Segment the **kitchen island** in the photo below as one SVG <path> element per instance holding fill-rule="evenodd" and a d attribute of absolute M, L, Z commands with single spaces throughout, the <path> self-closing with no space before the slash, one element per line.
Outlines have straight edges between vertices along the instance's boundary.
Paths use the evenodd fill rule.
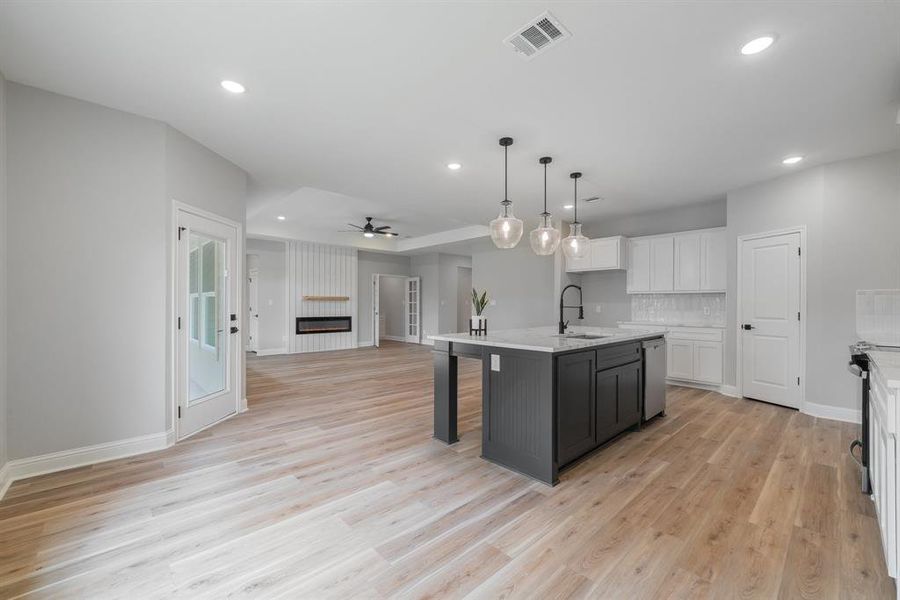
<path fill-rule="evenodd" d="M 643 410 L 644 362 L 641 342 L 662 339 L 660 332 L 585 327 L 560 335 L 554 326 L 491 332 L 487 335 L 449 334 L 430 336 L 434 343 L 434 437 L 448 444 L 457 443 L 457 357 L 479 358 L 482 362 L 482 457 L 551 485 L 557 484 L 559 471 L 628 429 L 640 425 Z"/>

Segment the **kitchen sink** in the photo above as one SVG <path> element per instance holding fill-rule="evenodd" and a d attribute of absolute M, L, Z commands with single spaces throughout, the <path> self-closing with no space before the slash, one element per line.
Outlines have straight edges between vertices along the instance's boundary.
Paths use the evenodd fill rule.
<path fill-rule="evenodd" d="M 560 336 L 569 339 L 581 339 L 585 340 L 600 339 L 610 337 L 610 335 L 584 334 L 569 334 Z"/>

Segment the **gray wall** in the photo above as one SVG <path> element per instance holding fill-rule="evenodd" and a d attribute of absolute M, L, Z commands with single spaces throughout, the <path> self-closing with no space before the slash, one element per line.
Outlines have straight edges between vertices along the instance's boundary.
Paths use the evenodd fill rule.
<path fill-rule="evenodd" d="M 855 290 L 900 287 L 900 237 L 896 234 L 900 219 L 900 152 L 891 152 L 820 166 L 728 193 L 728 306 L 725 361 L 725 382 L 734 385 L 736 378 L 736 340 L 737 236 L 776 230 L 799 225 L 807 226 L 807 294 L 806 321 L 807 339 L 806 402 L 858 410 L 854 380 L 846 375 L 847 346 L 855 340 Z"/>
<path fill-rule="evenodd" d="M 472 257 L 447 254 L 439 254 L 438 263 L 439 286 L 438 333 L 452 333 L 458 331 L 458 308 L 460 293 L 459 267 L 472 268 Z M 463 283 L 468 289 L 471 279 L 467 282 L 464 277 Z"/>
<path fill-rule="evenodd" d="M 554 323 L 554 291 L 558 285 L 554 266 L 555 256 L 535 256 L 525 236 L 516 248 L 504 250 L 496 248 L 490 240 L 483 240 L 473 245 L 472 266 L 473 286 L 480 292 L 485 289 L 496 304 L 488 306 L 484 313 L 488 320 L 489 329 L 493 330 L 550 325 Z"/>
<path fill-rule="evenodd" d="M 7 166 L 6 145 L 6 80 L 0 72 L 0 470 L 6 464 L 8 455 L 7 448 L 8 435 L 7 420 L 7 292 Z"/>
<path fill-rule="evenodd" d="M 388 274 L 408 276 L 411 274 L 411 257 L 363 251 L 358 251 L 358 292 L 359 298 L 356 324 L 359 334 L 359 345 L 373 344 L 372 311 L 373 291 L 372 274 Z"/>
<path fill-rule="evenodd" d="M 727 202 L 723 199 L 713 202 L 696 204 L 604 220 L 590 226 L 584 225 L 587 237 L 604 237 L 616 235 L 634 237 L 725 226 L 727 217 Z M 585 304 L 585 325 L 615 327 L 619 322 L 631 319 L 630 298 L 626 293 L 626 272 L 622 270 L 585 273 L 581 275 Z M 596 312 L 599 305 L 602 312 Z"/>
<path fill-rule="evenodd" d="M 290 325 L 286 321 L 286 254 L 287 250 L 285 242 L 264 240 L 247 239 L 246 254 L 257 256 L 258 279 L 257 277 L 258 303 L 257 310 L 259 325 L 257 347 L 260 352 L 286 352 Z"/>
<path fill-rule="evenodd" d="M 8 150 L 8 218 L 15 226 L 8 230 L 8 309 L 19 317 L 9 323 L 8 341 L 17 351 L 9 356 L 9 458 L 22 458 L 166 431 L 170 403 L 168 325 L 171 197 L 244 223 L 242 204 L 246 178 L 242 171 L 159 122 L 9 82 L 7 88 Z"/>
<path fill-rule="evenodd" d="M 471 296 L 472 284 L 472 271 L 471 267 L 463 267 L 461 266 L 457 268 L 458 285 L 457 304 L 457 321 L 456 330 L 459 332 L 466 332 L 469 326 L 469 319 L 473 311 Z"/>

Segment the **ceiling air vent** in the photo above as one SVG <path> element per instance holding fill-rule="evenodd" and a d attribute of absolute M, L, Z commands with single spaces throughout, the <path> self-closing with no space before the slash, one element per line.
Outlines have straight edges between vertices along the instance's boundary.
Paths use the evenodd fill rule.
<path fill-rule="evenodd" d="M 554 17 L 549 12 L 545 12 L 504 40 L 504 44 L 511 46 L 519 55 L 528 60 L 554 46 L 571 36 L 567 29 Z"/>

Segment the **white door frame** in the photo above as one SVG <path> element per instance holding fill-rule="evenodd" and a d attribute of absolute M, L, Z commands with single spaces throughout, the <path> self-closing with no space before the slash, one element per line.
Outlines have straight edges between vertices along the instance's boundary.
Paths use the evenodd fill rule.
<path fill-rule="evenodd" d="M 422 342 L 422 310 L 421 306 L 422 300 L 421 277 L 417 276 L 406 276 L 404 287 L 404 336 L 407 342 L 421 344 Z M 409 284 L 412 280 L 416 282 L 416 336 L 409 336 L 409 316 L 410 312 L 409 303 Z"/>
<path fill-rule="evenodd" d="M 379 347 L 380 335 L 380 324 L 379 319 L 381 310 L 380 301 L 380 286 L 381 278 L 390 278 L 399 279 L 404 281 L 404 291 L 403 296 L 404 310 L 404 319 L 407 319 L 408 305 L 405 280 L 409 279 L 409 276 L 403 275 L 377 273 L 372 275 L 373 282 L 372 289 L 372 313 L 370 316 L 372 320 L 372 324 L 373 346 Z M 392 339 L 395 341 L 405 341 L 405 334 L 404 339 L 400 340 L 388 336 L 386 339 Z M 404 322 L 404 332 L 406 328 L 406 324 Z"/>
<path fill-rule="evenodd" d="M 799 411 L 805 413 L 807 376 L 806 362 L 807 330 L 806 324 L 808 316 L 807 301 L 807 230 L 805 225 L 800 225 L 788 228 L 760 233 L 742 235 L 737 237 L 737 270 L 735 342 L 736 350 L 735 370 L 737 392 L 743 398 L 743 373 L 742 348 L 740 326 L 743 322 L 742 313 L 742 246 L 745 241 L 755 240 L 784 235 L 798 233 L 800 237 L 800 295 L 799 300 L 801 313 L 799 339 L 799 352 L 800 386 Z"/>
<path fill-rule="evenodd" d="M 378 348 L 380 345 L 380 274 L 372 274 L 372 324 L 373 346 Z"/>
<path fill-rule="evenodd" d="M 258 278 L 259 270 L 257 269 L 248 269 L 247 276 L 244 280 L 248 282 L 248 288 L 247 292 L 248 298 L 248 303 L 246 316 L 247 320 L 248 335 L 243 337 L 249 341 L 245 349 L 255 352 L 259 352 L 259 343 L 258 339 L 259 335 L 259 321 L 258 317 L 259 313 L 258 300 L 259 296 L 258 291 Z M 255 312 L 252 315 L 250 311 L 256 306 Z M 255 331 L 256 335 L 254 336 L 250 335 Z"/>
<path fill-rule="evenodd" d="M 177 325 L 179 316 L 177 311 L 178 243 L 178 232 L 179 214 L 183 212 L 209 219 L 236 228 L 237 242 L 235 272 L 240 275 L 238 281 L 244 281 L 243 259 L 245 248 L 242 225 L 235 221 L 176 200 L 172 199 L 172 205 L 170 227 L 170 241 L 169 312 L 168 326 L 171 333 L 169 347 L 169 414 L 167 436 L 170 444 L 179 441 L 180 437 L 177 414 L 179 400 L 177 387 L 178 373 L 178 332 Z M 229 418 L 246 410 L 246 406 L 243 391 L 244 363 L 243 358 L 244 339 L 243 322 L 239 319 L 236 324 L 240 329 L 240 340 L 235 344 L 239 348 L 237 364 L 235 366 L 236 410 Z M 239 286 L 236 296 L 235 314 L 243 316 L 243 286 Z"/>

